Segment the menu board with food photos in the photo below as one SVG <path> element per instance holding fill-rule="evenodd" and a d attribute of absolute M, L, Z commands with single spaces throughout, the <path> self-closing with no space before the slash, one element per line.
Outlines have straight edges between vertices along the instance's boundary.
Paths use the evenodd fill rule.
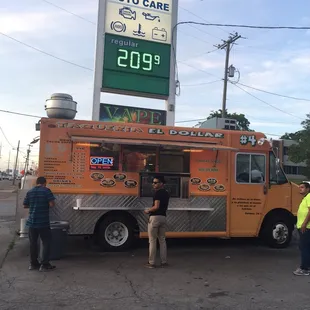
<path fill-rule="evenodd" d="M 153 171 L 156 163 L 156 156 L 149 152 L 147 157 L 133 152 L 121 154 L 121 145 L 116 142 L 122 139 L 154 140 L 161 143 L 173 141 L 177 143 L 194 140 L 198 143 L 210 142 L 224 145 L 228 143 L 228 136 L 234 133 L 213 130 L 180 128 L 163 126 L 157 127 L 138 124 L 126 124 L 73 120 L 42 119 L 40 123 L 40 150 L 39 173 L 47 177 L 48 185 L 55 193 L 100 194 L 133 195 L 139 195 L 140 176 L 138 170 Z M 190 168 L 189 195 L 225 195 L 228 189 L 227 160 L 228 152 L 208 150 L 192 150 L 190 154 Z M 178 196 L 177 188 L 172 181 L 171 186 L 171 193 Z"/>
<path fill-rule="evenodd" d="M 48 181 L 48 186 L 56 193 L 88 193 L 138 195 L 138 186 L 139 174 L 134 172 L 121 172 L 120 161 L 120 148 L 114 144 L 105 145 L 99 145 L 81 142 L 72 142 L 68 139 L 67 144 L 63 143 L 59 140 L 52 143 L 48 143 L 45 147 L 46 151 L 41 168 Z M 62 145 L 61 149 L 58 145 Z"/>
<path fill-rule="evenodd" d="M 227 190 L 227 179 L 228 181 L 227 169 L 225 169 L 227 160 L 227 152 L 215 152 L 211 150 L 204 150 L 200 152 L 193 152 L 191 155 L 191 159 L 190 166 L 191 176 L 189 186 L 189 190 L 190 194 L 199 195 L 221 194 L 225 194 Z"/>

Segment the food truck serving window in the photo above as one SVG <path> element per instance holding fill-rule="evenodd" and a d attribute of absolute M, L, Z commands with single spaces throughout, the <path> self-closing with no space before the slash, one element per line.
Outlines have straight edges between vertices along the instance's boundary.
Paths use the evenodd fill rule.
<path fill-rule="evenodd" d="M 141 171 L 151 172 L 155 171 L 156 165 L 156 158 L 157 148 L 152 146 L 124 146 L 123 151 L 123 171 L 130 172 L 143 172 Z"/>
<path fill-rule="evenodd" d="M 257 154 L 252 154 L 240 153 L 236 155 L 236 183 L 264 183 L 266 174 L 266 159 L 265 155 Z"/>
<path fill-rule="evenodd" d="M 185 173 L 189 173 L 190 171 L 190 152 L 185 152 L 184 153 L 183 148 L 176 149 L 178 148 L 165 147 L 167 148 L 161 148 L 159 154 L 159 172 L 168 172 Z"/>
<path fill-rule="evenodd" d="M 119 168 L 119 162 L 120 146 L 116 144 L 110 143 L 101 143 L 103 144 L 98 144 L 98 146 L 91 146 L 90 149 L 90 153 L 89 166 L 90 170 L 118 170 Z"/>

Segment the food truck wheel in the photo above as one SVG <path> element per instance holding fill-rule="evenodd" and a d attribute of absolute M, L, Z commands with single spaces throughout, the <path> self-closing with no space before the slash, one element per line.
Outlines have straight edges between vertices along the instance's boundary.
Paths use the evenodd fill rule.
<path fill-rule="evenodd" d="M 120 216 L 116 217 L 112 216 L 109 216 L 103 220 L 100 225 L 99 232 L 98 240 L 102 248 L 106 250 L 115 251 L 121 251 L 129 248 L 133 244 L 134 238 L 134 233 L 132 221 L 128 218 L 124 216 Z"/>
<path fill-rule="evenodd" d="M 294 227 L 291 222 L 289 217 L 271 217 L 266 220 L 266 221 L 262 230 L 262 234 L 261 235 L 266 244 L 274 248 L 285 248 L 290 244 L 292 236 L 293 229 Z"/>

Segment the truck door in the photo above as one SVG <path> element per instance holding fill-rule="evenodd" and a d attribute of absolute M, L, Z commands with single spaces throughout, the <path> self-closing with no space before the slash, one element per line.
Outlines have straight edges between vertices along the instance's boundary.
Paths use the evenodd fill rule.
<path fill-rule="evenodd" d="M 231 184 L 230 213 L 230 236 L 255 236 L 259 224 L 266 200 L 267 189 L 266 182 L 266 153 L 242 153 L 244 152 L 232 154 L 231 161 L 232 166 L 231 173 Z"/>
<path fill-rule="evenodd" d="M 266 208 L 265 213 L 267 213 L 273 209 L 286 209 L 291 212 L 292 197 L 291 190 L 291 186 L 283 171 L 280 166 L 278 170 L 276 162 L 276 158 L 273 152 L 269 152 L 269 177 L 268 192 L 266 204 Z"/>

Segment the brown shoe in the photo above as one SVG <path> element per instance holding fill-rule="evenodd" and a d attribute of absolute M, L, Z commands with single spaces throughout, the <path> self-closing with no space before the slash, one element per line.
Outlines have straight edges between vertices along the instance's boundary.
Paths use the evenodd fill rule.
<path fill-rule="evenodd" d="M 147 268 L 154 269 L 155 267 L 155 265 L 153 264 L 148 263 L 144 266 Z"/>

